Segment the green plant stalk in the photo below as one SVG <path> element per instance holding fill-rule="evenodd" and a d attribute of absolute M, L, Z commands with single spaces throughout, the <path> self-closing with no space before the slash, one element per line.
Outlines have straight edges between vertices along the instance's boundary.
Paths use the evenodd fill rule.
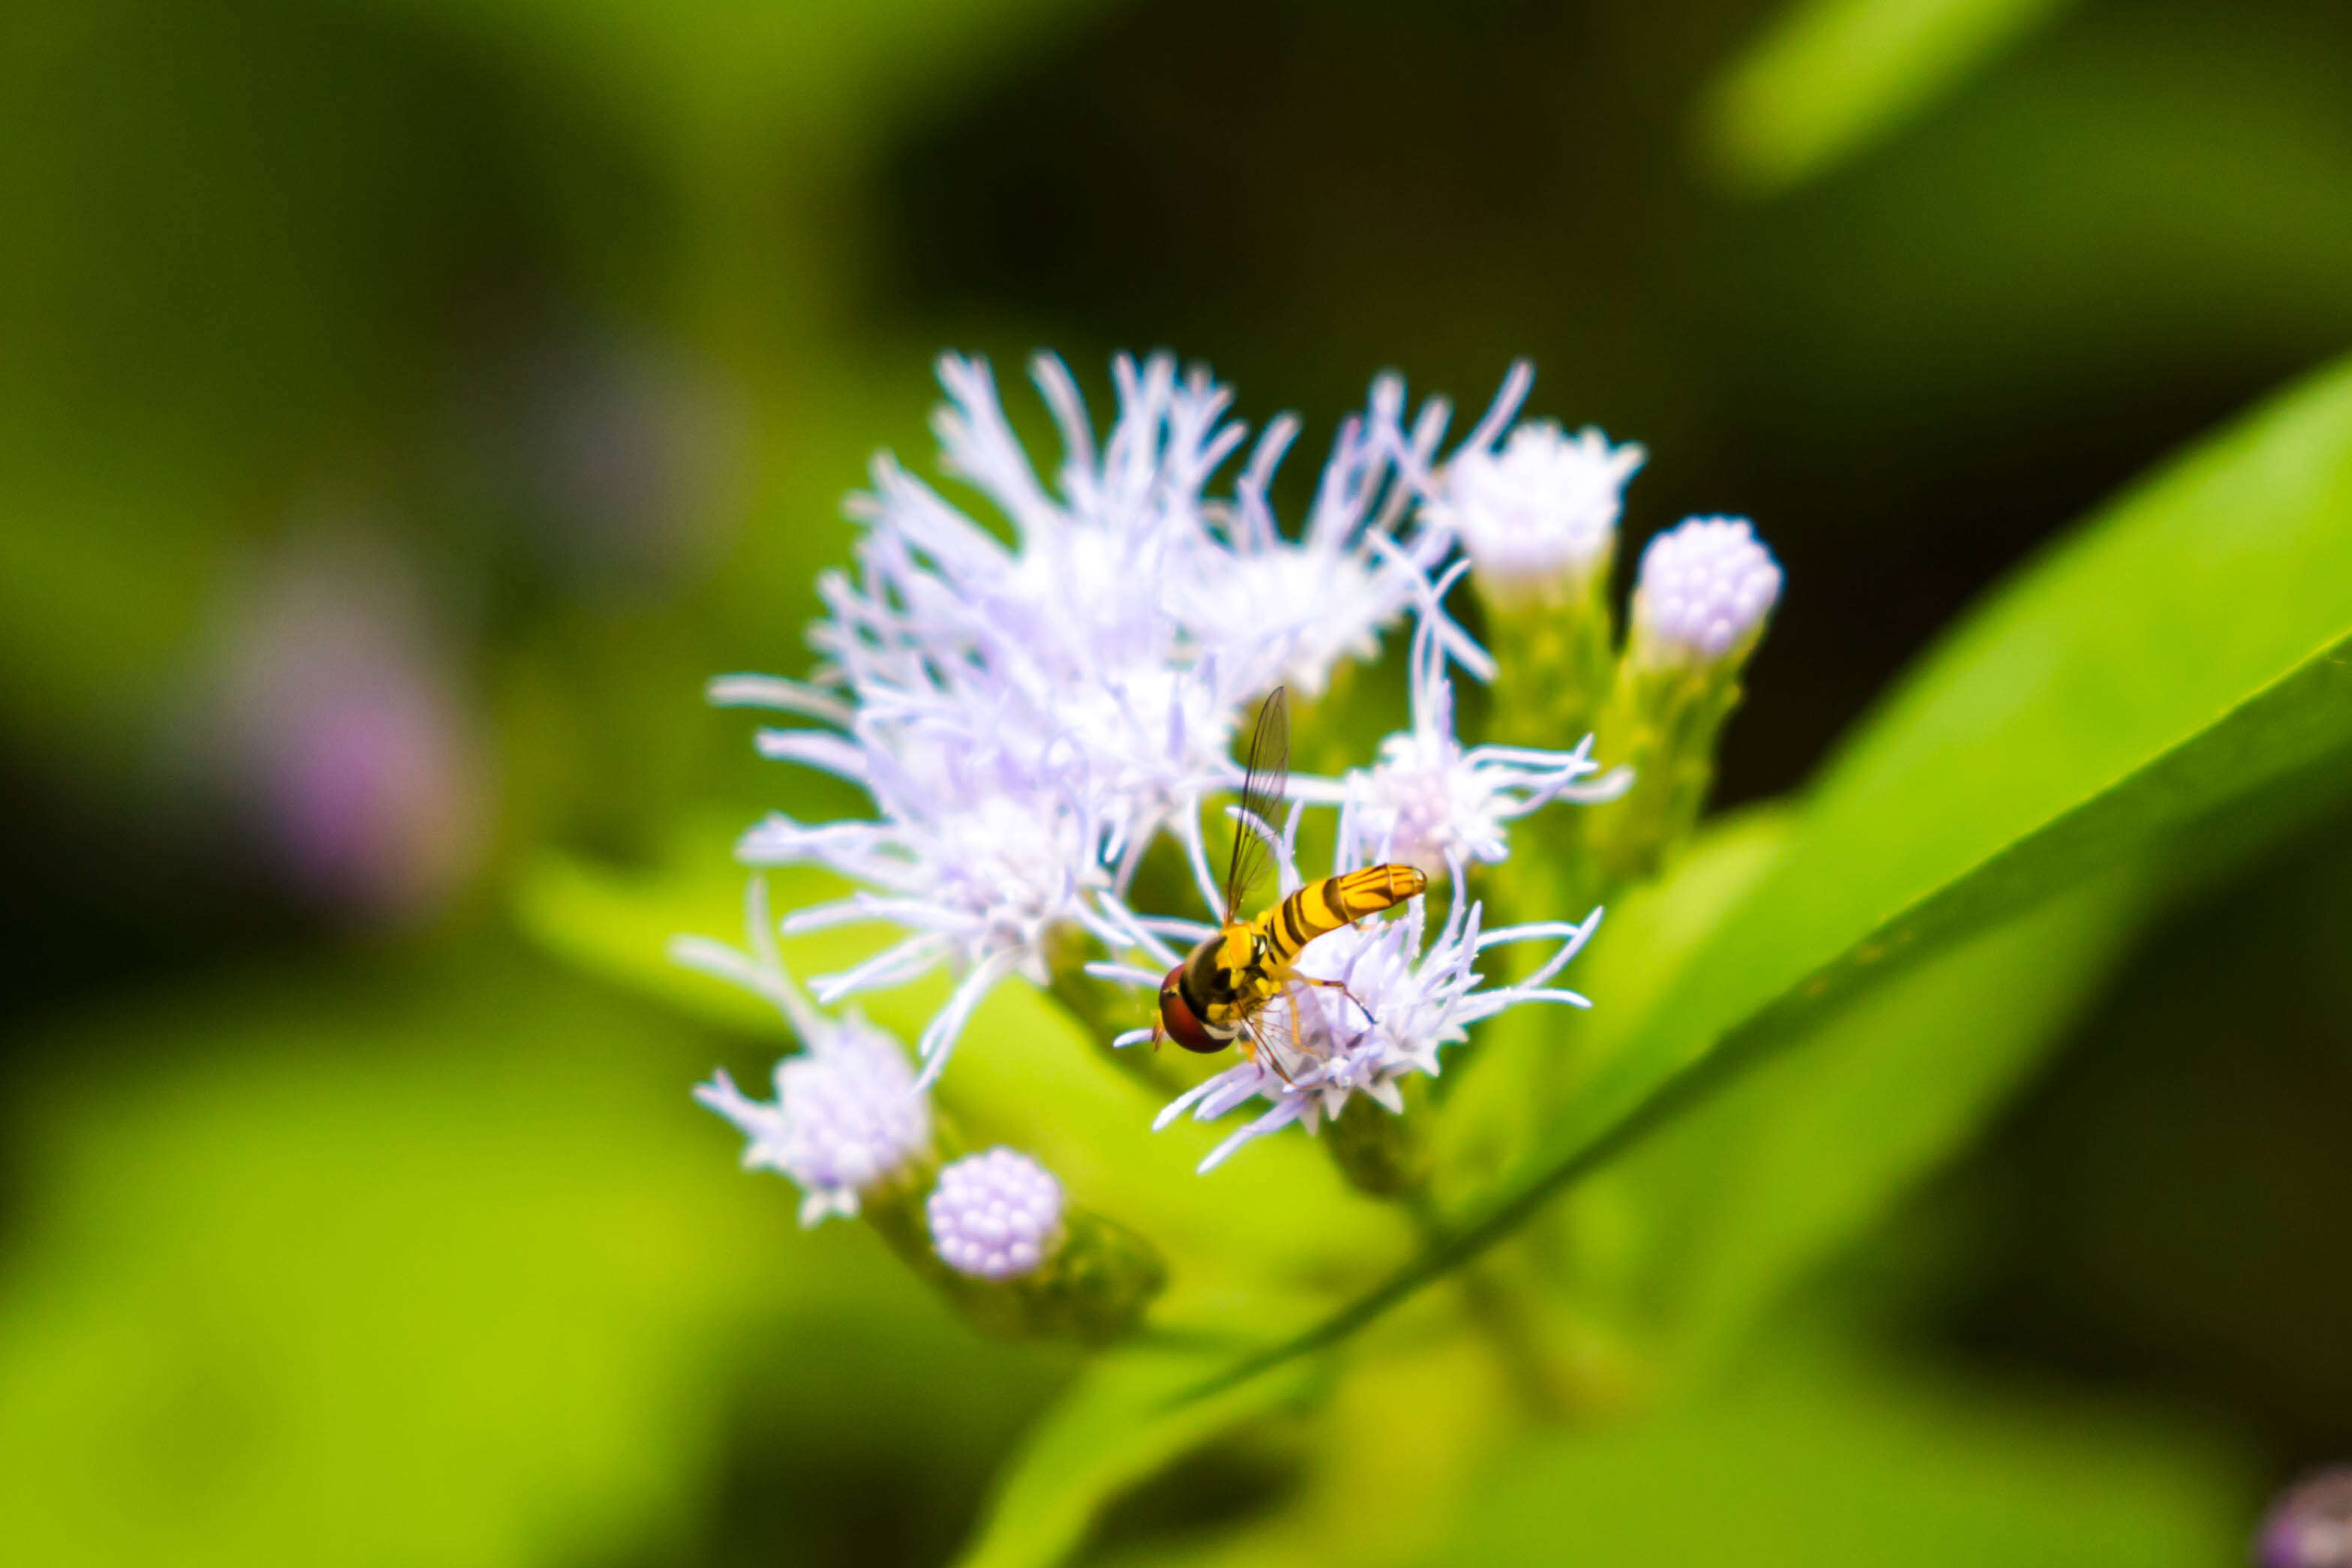
<path fill-rule="evenodd" d="M 1497 1266 L 1494 1259 L 1472 1260 L 1457 1271 L 1457 1281 L 1467 1313 L 1495 1352 L 1507 1384 L 1528 1416 L 1540 1425 L 1558 1425 L 1568 1419 L 1577 1404 L 1571 1383 L 1547 1350 L 1538 1325 L 1540 1318 L 1524 1294 L 1524 1282 Z M 1425 1245 L 1434 1245 L 1445 1232 L 1425 1188 L 1404 1203 Z"/>
<path fill-rule="evenodd" d="M 1614 549 L 1580 573 L 1503 591 L 1482 587 L 1489 640 L 1499 668 L 1493 685 L 1495 739 L 1507 745 L 1567 748 L 1593 730 L 1612 689 L 1617 664 L 1608 591 Z"/>
<path fill-rule="evenodd" d="M 1360 1093 L 1321 1129 L 1324 1144 L 1340 1172 L 1359 1191 L 1402 1206 L 1427 1242 L 1442 1230 L 1429 1186 L 1433 1163 L 1416 1118 L 1433 1113 L 1423 1078 L 1405 1082 L 1406 1113 L 1392 1113 Z M 1566 1382 L 1543 1348 L 1534 1315 L 1512 1281 L 1484 1261 L 1462 1270 L 1460 1282 L 1468 1315 L 1496 1353 L 1507 1382 L 1530 1417 L 1548 1425 L 1563 1420 L 1570 1406 Z"/>
<path fill-rule="evenodd" d="M 1629 883 L 1650 880 L 1691 834 L 1714 779 L 1716 747 L 1721 730 L 1743 695 L 1737 658 L 1710 664 L 1650 665 L 1628 658 L 1619 672 L 1615 693 L 1601 719 L 1597 742 L 1601 756 L 1633 768 L 1634 781 L 1622 796 L 1577 814 L 1582 830 L 1590 894 L 1597 900 Z"/>
<path fill-rule="evenodd" d="M 1430 1113 L 1425 1079 L 1417 1077 L 1405 1081 L 1407 1114 L 1393 1113 L 1361 1093 L 1354 1095 L 1321 1130 L 1325 1147 L 1344 1177 L 1358 1190 L 1387 1201 L 1414 1203 L 1427 1191 L 1433 1163 L 1425 1143 L 1416 1133 L 1414 1115 Z"/>
<path fill-rule="evenodd" d="M 1614 549 L 1583 572 L 1504 590 L 1482 585 L 1488 634 L 1499 668 L 1494 684 L 1490 741 L 1556 750 L 1572 747 L 1589 734 L 1595 735 L 1595 759 L 1609 768 L 1627 760 L 1599 731 L 1620 672 L 1609 591 Z M 1527 819 L 1514 829 L 1518 849 L 1488 888 L 1499 923 L 1535 918 L 1590 903 L 1601 880 L 1585 873 L 1588 859 L 1586 810 L 1556 805 Z"/>

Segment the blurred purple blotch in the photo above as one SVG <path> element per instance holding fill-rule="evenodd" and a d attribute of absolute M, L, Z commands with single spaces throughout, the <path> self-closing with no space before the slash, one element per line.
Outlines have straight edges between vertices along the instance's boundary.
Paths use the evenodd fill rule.
<path fill-rule="evenodd" d="M 456 894 L 477 865 L 486 835 L 487 793 L 481 753 L 451 671 L 452 654 L 409 560 L 383 538 L 354 528 L 299 534 L 260 560 L 224 604 L 197 754 L 211 781 L 254 827 L 296 893 L 363 918 L 402 920 L 427 915 Z"/>
<path fill-rule="evenodd" d="M 2253 1559 L 2257 1568 L 2352 1568 L 2352 1466 L 2339 1466 L 2308 1476 L 2288 1490 L 2271 1509 L 2257 1539 Z"/>

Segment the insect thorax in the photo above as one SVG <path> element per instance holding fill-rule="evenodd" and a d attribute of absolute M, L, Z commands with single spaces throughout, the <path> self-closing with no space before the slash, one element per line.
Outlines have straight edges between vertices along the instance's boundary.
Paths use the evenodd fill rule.
<path fill-rule="evenodd" d="M 1221 1022 L 1233 1017 L 1236 1009 L 1268 990 L 1264 936 L 1252 926 L 1236 924 L 1202 939 L 1188 955 L 1181 971 L 1187 1003 L 1204 1022 Z"/>

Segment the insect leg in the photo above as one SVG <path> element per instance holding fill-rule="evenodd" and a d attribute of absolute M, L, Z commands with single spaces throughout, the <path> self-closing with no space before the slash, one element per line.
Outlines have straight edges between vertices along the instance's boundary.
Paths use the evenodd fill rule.
<path fill-rule="evenodd" d="M 1344 982 L 1318 978 L 1303 975 L 1294 975 L 1293 979 L 1318 988 L 1337 989 L 1361 1011 L 1368 1022 L 1377 1026 L 1378 1019 Z"/>

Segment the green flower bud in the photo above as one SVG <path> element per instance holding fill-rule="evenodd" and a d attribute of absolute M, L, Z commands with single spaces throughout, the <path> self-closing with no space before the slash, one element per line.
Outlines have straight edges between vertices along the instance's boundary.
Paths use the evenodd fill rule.
<path fill-rule="evenodd" d="M 1695 517 L 1655 538 L 1644 551 L 1633 599 L 1630 640 L 1600 732 L 1601 753 L 1634 768 L 1633 786 L 1619 800 L 1592 809 L 1584 821 L 1587 842 L 1605 881 L 1613 883 L 1650 877 L 1694 825 L 1714 776 L 1716 748 L 1723 725 L 1743 695 L 1739 678 L 1780 592 L 1783 573 L 1745 520 Z"/>

